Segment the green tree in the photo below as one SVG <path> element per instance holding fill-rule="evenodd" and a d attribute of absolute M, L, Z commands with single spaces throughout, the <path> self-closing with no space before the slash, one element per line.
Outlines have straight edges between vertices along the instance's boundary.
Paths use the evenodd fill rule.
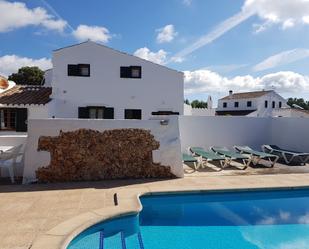
<path fill-rule="evenodd" d="M 36 67 L 23 67 L 19 69 L 17 73 L 14 73 L 9 76 L 8 79 L 15 82 L 18 85 L 41 85 L 44 77 L 44 73 L 40 68 Z"/>
<path fill-rule="evenodd" d="M 305 110 L 309 110 L 309 101 L 306 101 L 302 98 L 289 98 L 287 104 L 291 107 L 293 107 L 293 104 L 295 104 L 305 109 Z"/>
<path fill-rule="evenodd" d="M 193 108 L 207 108 L 207 102 L 205 102 L 201 100 L 202 101 L 198 100 L 195 100 L 191 102 L 192 109 Z"/>

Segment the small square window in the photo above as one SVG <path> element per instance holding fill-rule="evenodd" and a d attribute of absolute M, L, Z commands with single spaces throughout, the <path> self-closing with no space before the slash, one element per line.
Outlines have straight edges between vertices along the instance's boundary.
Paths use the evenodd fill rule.
<path fill-rule="evenodd" d="M 142 70 L 141 66 L 131 66 L 129 67 L 120 67 L 120 77 L 123 78 L 133 78 L 137 79 L 142 77 Z"/>
<path fill-rule="evenodd" d="M 68 67 L 68 76 L 78 76 L 89 77 L 90 75 L 90 64 L 78 64 L 72 65 L 74 64 L 69 64 Z"/>
<path fill-rule="evenodd" d="M 142 119 L 142 110 L 138 109 L 125 109 L 125 119 Z"/>
<path fill-rule="evenodd" d="M 239 107 L 239 102 L 234 102 L 234 107 L 237 108 Z"/>
<path fill-rule="evenodd" d="M 223 108 L 227 108 L 227 102 L 224 102 L 223 104 Z"/>
<path fill-rule="evenodd" d="M 252 101 L 247 101 L 247 107 L 252 107 Z"/>

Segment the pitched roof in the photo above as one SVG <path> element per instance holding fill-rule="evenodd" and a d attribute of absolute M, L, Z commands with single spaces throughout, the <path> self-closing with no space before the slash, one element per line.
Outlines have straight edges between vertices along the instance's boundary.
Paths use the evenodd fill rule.
<path fill-rule="evenodd" d="M 261 91 L 249 92 L 237 93 L 233 93 L 232 96 L 229 96 L 229 95 L 222 98 L 221 99 L 221 100 L 236 99 L 246 99 L 257 98 L 269 93 L 270 92 L 272 92 L 272 90 L 268 90 L 270 91 Z"/>
<path fill-rule="evenodd" d="M 30 85 L 24 86 L 18 85 L 0 94 L 0 104 L 13 105 L 44 105 L 48 103 L 51 99 L 50 96 L 52 92 L 52 88 L 50 87 L 34 86 L 28 86 Z"/>

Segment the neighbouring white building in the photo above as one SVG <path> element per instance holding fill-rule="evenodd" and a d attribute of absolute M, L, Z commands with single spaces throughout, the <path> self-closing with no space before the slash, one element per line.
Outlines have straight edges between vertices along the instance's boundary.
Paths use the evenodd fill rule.
<path fill-rule="evenodd" d="M 261 117 L 274 116 L 274 111 L 286 108 L 289 108 L 285 99 L 273 90 L 267 91 L 258 91 L 252 92 L 234 93 L 230 91 L 228 96 L 222 98 L 218 100 L 218 106 L 216 111 L 216 115 L 246 116 Z"/>
<path fill-rule="evenodd" d="M 118 119 L 150 119 L 158 116 L 173 115 L 183 115 L 184 83 L 183 73 L 125 53 L 121 52 L 91 41 L 85 42 L 53 51 L 52 58 L 53 68 L 45 72 L 44 86 L 15 86 L 0 94 L 0 130 L 27 132 L 27 119 L 62 118 Z"/>

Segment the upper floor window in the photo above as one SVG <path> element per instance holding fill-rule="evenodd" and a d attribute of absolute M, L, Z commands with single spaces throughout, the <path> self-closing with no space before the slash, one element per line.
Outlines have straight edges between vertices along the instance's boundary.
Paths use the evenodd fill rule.
<path fill-rule="evenodd" d="M 247 107 L 252 107 L 252 101 L 247 101 Z"/>
<path fill-rule="evenodd" d="M 237 108 L 239 107 L 239 102 L 234 102 L 234 107 Z"/>
<path fill-rule="evenodd" d="M 227 108 L 227 102 L 223 102 L 223 108 Z"/>
<path fill-rule="evenodd" d="M 132 66 L 128 67 L 120 67 L 120 77 L 123 78 L 141 78 L 142 76 L 142 70 L 141 66 Z"/>
<path fill-rule="evenodd" d="M 90 75 L 90 64 L 69 64 L 68 67 L 68 76 L 76 76 L 89 77 Z"/>
<path fill-rule="evenodd" d="M 267 107 L 268 109 L 268 101 L 266 100 L 264 105 L 266 109 Z"/>
<path fill-rule="evenodd" d="M 279 104 L 279 108 L 282 108 L 282 102 L 280 100 Z"/>
<path fill-rule="evenodd" d="M 272 104 L 272 108 L 275 108 L 275 101 L 273 101 Z"/>

